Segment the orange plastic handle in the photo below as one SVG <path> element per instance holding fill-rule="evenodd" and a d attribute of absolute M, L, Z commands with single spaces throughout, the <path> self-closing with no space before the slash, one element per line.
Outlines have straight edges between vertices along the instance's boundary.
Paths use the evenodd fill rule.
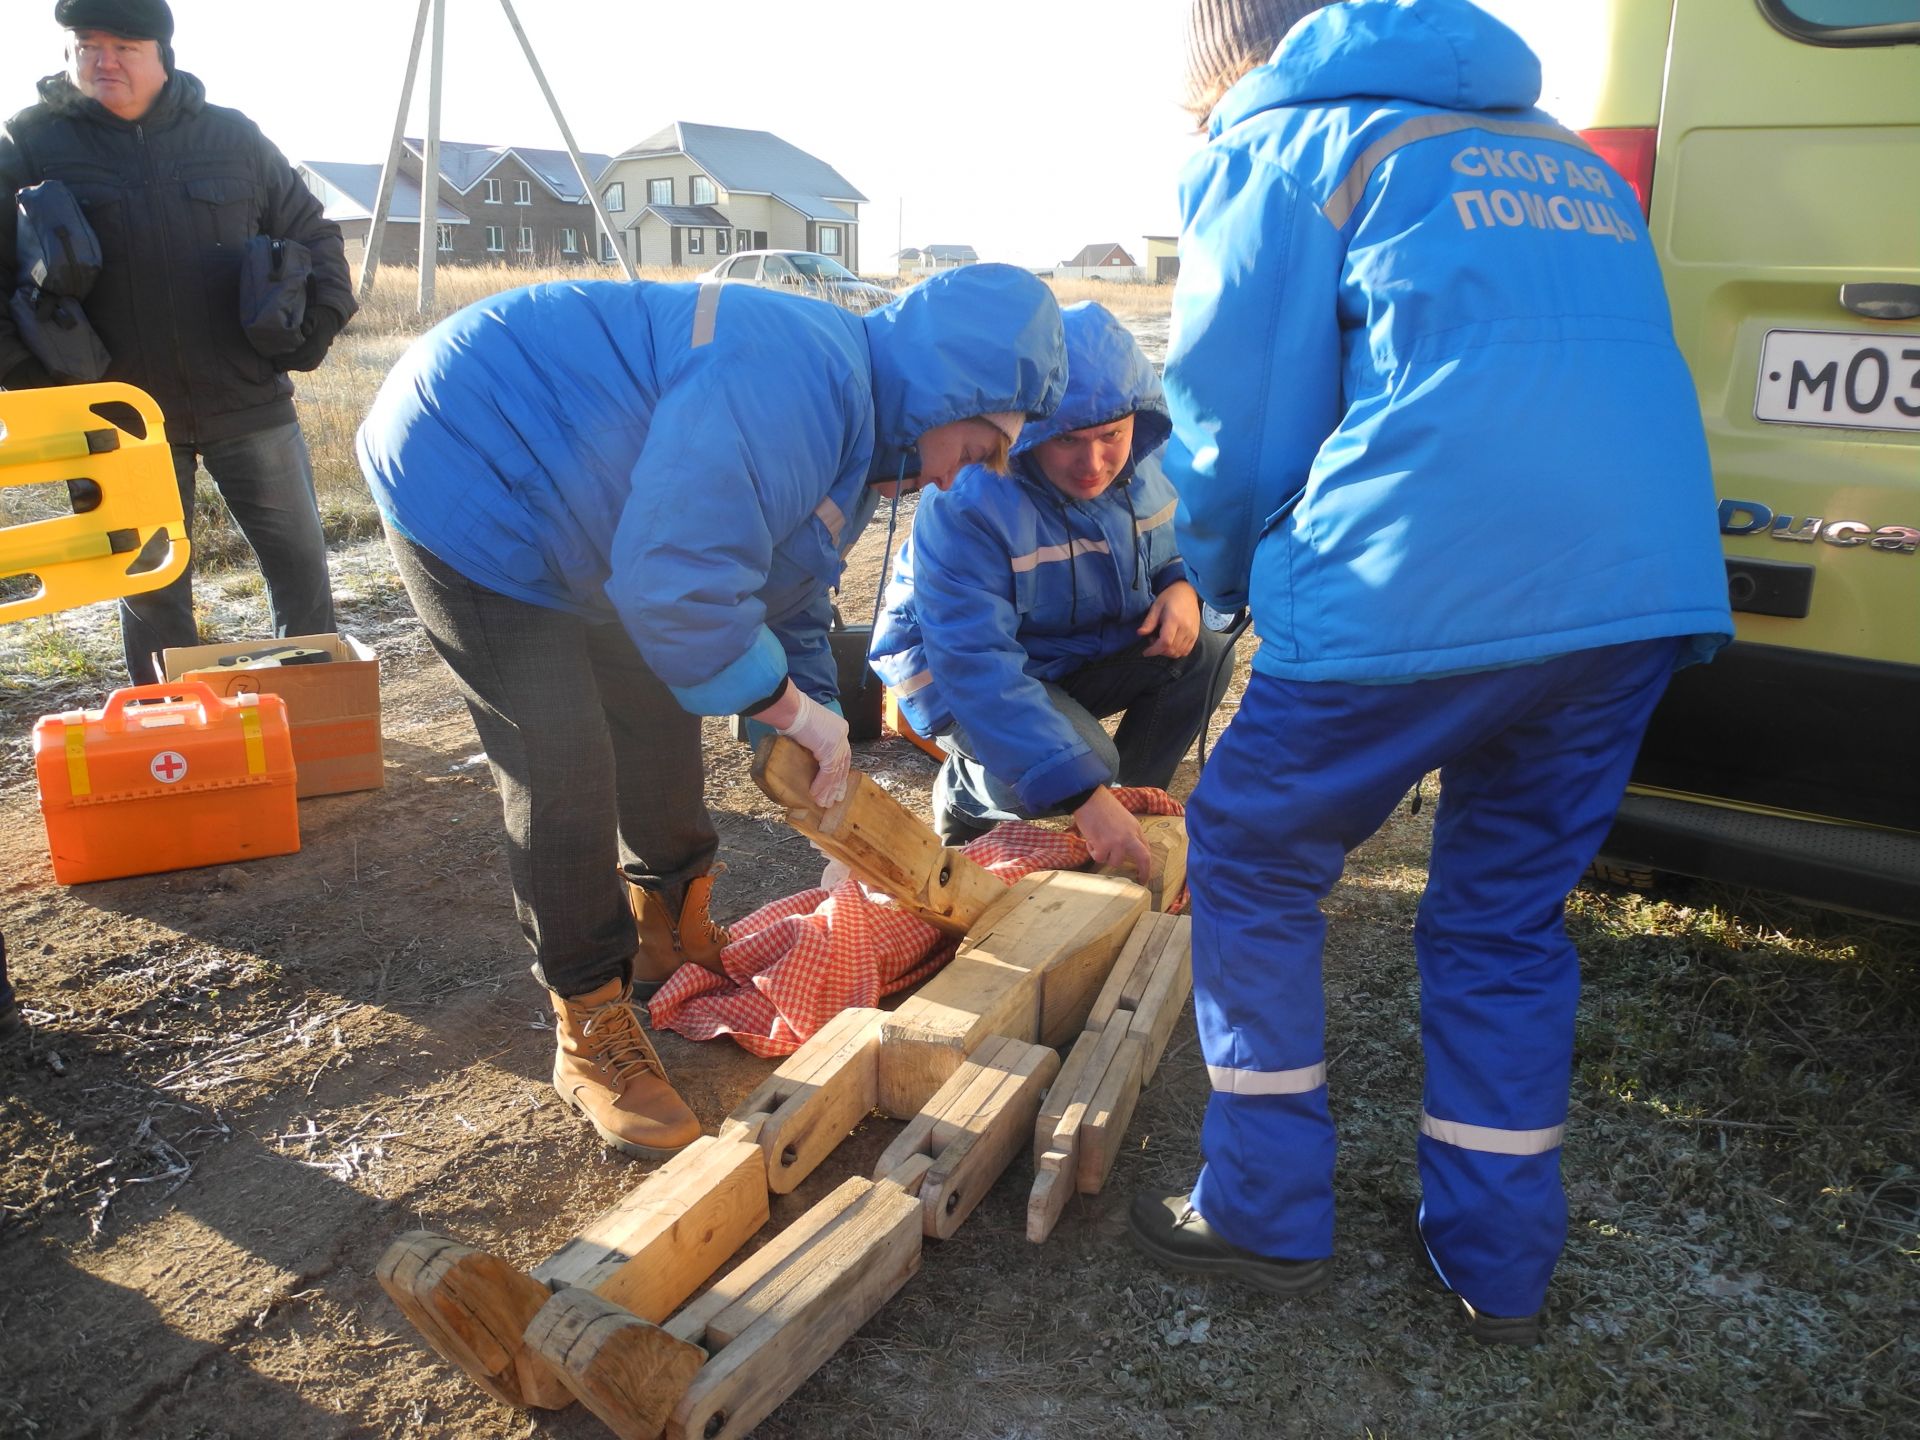
<path fill-rule="evenodd" d="M 102 713 L 103 728 L 110 732 L 122 732 L 126 727 L 125 710 L 129 704 L 178 699 L 197 702 L 201 723 L 207 722 L 209 712 L 220 708 L 220 698 L 206 682 L 194 680 L 180 680 L 124 688 L 114 691 L 107 701 Z"/>

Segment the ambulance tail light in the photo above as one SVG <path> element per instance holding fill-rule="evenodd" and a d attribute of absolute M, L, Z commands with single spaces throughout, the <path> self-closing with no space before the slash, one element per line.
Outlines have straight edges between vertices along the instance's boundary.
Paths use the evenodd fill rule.
<path fill-rule="evenodd" d="M 1631 185 L 1639 201 L 1644 218 L 1649 212 L 1653 167 L 1657 141 L 1656 128 L 1589 129 L 1580 132 L 1583 139 Z"/>

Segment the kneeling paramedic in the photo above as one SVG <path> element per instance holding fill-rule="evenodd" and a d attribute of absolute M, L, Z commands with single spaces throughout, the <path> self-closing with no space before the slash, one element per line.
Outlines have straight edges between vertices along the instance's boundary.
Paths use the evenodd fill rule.
<path fill-rule="evenodd" d="M 965 464 L 1002 462 L 1025 417 L 1051 413 L 1065 384 L 1058 308 L 1043 284 L 1016 268 L 984 265 L 940 275 L 864 318 L 819 301 L 740 286 L 600 282 L 539 285 L 480 301 L 418 340 L 387 378 L 358 437 L 359 459 L 387 525 L 398 567 L 425 629 L 462 689 L 501 792 L 516 909 L 558 1016 L 554 1086 L 614 1148 L 648 1158 L 676 1151 L 699 1135 L 699 1122 L 670 1085 L 631 1005 L 686 960 L 716 968 L 727 937 L 708 909 L 718 838 L 703 802 L 702 715 L 749 714 L 807 746 L 820 762 L 814 796 L 829 804 L 843 791 L 851 758 L 828 639 L 829 589 L 882 489 L 946 486 Z"/>
<path fill-rule="evenodd" d="M 1052 417 L 1023 430 L 1006 478 L 977 467 L 964 472 L 949 492 L 921 498 L 910 538 L 899 553 L 871 648 L 874 668 L 895 692 L 910 723 L 948 752 L 935 782 L 934 809 L 944 839 L 961 844 L 999 820 L 1070 813 L 1099 862 L 1131 862 L 1144 879 L 1151 864 L 1140 825 L 1107 788 L 1112 783 L 1165 788 L 1230 680 L 1230 639 L 1201 625 L 1200 603 L 1174 542 L 1174 492 L 1153 457 L 1171 431 L 1160 380 L 1131 334 L 1104 307 L 1087 302 L 1063 312 L 1069 364 L 1066 396 Z M 1123 714 L 1111 738 L 1099 720 Z"/>
<path fill-rule="evenodd" d="M 1674 668 L 1709 657 L 1732 633 L 1702 421 L 1633 191 L 1579 139 L 1536 108 L 1541 66 L 1517 35 L 1465 0 L 1193 0 L 1189 96 L 1210 137 L 1182 175 L 1182 260 L 1166 380 L 1175 429 L 1167 467 L 1181 498 L 1181 542 L 1201 593 L 1218 609 L 1250 602 L 1261 640 L 1247 692 L 1189 805 L 1195 1014 L 1212 1089 L 1192 1193 L 1137 1196 L 1129 1221 L 1138 1244 L 1166 1265 L 1228 1275 L 1283 1295 L 1311 1293 L 1331 1277 L 1335 1156 L 1321 975 L 1325 897 L 1354 849 L 1431 770 L 1441 773 L 1427 881 L 1414 930 L 1425 1063 L 1416 1264 L 1452 1291 L 1474 1339 L 1532 1344 L 1568 1223 L 1561 1161 L 1580 965 L 1564 926 L 1564 901 L 1608 833 L 1648 718 Z"/>

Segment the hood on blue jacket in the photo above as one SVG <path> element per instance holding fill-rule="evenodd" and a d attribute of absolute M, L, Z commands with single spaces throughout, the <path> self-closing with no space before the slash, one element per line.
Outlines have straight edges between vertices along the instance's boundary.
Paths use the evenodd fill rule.
<path fill-rule="evenodd" d="M 1215 136 L 1255 114 L 1271 108 L 1363 96 L 1391 96 L 1446 108 L 1472 111 L 1531 107 L 1540 96 L 1541 74 L 1538 58 L 1516 32 L 1466 0 L 1347 0 L 1309 14 L 1290 30 L 1268 64 L 1251 72 L 1228 92 L 1209 119 L 1209 134 Z"/>
<path fill-rule="evenodd" d="M 1129 414 L 1136 415 L 1132 459 L 1135 465 L 1163 445 L 1171 434 L 1171 421 L 1160 378 L 1133 335 L 1114 315 L 1096 302 L 1080 302 L 1061 311 L 1068 370 L 1065 393 L 1053 415 L 1026 425 L 1011 453 L 1017 459 L 1045 441 L 1065 433 L 1103 424 Z"/>
<path fill-rule="evenodd" d="M 891 303 L 862 317 L 869 343 L 876 425 L 872 478 L 893 480 L 923 433 L 955 420 L 1016 411 L 1038 420 L 1054 413 L 1067 386 L 1067 358 L 1059 308 L 1050 289 L 1031 273 L 1010 265 L 977 263 L 932 276 Z"/>

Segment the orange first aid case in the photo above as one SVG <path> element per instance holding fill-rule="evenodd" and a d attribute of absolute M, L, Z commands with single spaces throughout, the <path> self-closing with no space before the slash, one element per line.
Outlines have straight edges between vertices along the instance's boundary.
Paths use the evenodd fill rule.
<path fill-rule="evenodd" d="M 42 717 L 34 728 L 33 747 L 40 798 L 56 880 L 68 884 L 288 854 L 300 849 L 295 793 L 295 770 L 285 704 L 277 694 L 251 694 L 225 700 L 202 682 L 178 681 L 116 690 L 102 708 Z"/>

